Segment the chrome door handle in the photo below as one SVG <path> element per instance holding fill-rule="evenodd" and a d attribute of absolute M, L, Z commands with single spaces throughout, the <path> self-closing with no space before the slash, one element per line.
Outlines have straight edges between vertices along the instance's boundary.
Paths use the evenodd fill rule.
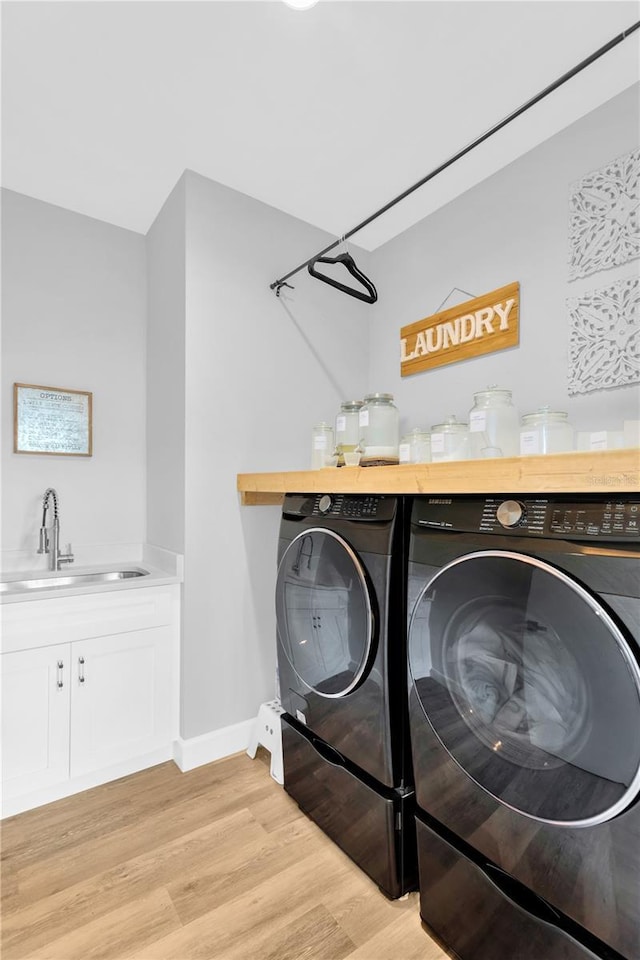
<path fill-rule="evenodd" d="M 85 683 L 84 669 L 85 659 L 81 656 L 78 660 L 78 678 L 80 683 Z"/>
<path fill-rule="evenodd" d="M 57 687 L 62 689 L 63 685 L 63 667 L 64 665 L 62 660 L 57 660 Z"/>

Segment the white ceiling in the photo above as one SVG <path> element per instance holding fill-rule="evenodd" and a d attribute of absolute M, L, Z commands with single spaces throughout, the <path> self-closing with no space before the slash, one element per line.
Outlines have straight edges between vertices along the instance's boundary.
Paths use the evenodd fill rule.
<path fill-rule="evenodd" d="M 322 0 L 308 12 L 295 12 L 278 0 L 215 0 L 194 2 L 3 2 L 2 7 L 2 184 L 8 188 L 145 234 L 183 170 L 189 168 L 340 236 L 639 18 L 640 3 L 629 0 L 443 0 Z M 354 242 L 371 250 L 452 198 L 638 80 L 640 30 L 591 67 L 361 233 Z"/>

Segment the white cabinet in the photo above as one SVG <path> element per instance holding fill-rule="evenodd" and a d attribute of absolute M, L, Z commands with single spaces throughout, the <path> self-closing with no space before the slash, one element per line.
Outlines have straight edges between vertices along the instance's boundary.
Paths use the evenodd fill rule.
<path fill-rule="evenodd" d="M 170 648 L 167 628 L 156 628 L 119 635 L 103 637 L 72 643 L 71 656 L 74 675 L 71 688 L 71 776 L 76 776 L 154 750 L 171 738 L 171 717 L 166 708 L 171 696 L 171 663 L 168 655 Z"/>
<path fill-rule="evenodd" d="M 165 760 L 173 756 L 173 742 L 178 732 L 179 585 L 16 603 L 2 606 L 2 773 L 3 815 L 8 815 Z"/>
<path fill-rule="evenodd" d="M 69 713 L 70 695 L 69 672 L 69 644 L 4 654 L 2 658 L 2 770 L 3 792 L 5 798 L 27 793 L 38 788 L 55 785 L 66 780 L 69 775 Z"/>

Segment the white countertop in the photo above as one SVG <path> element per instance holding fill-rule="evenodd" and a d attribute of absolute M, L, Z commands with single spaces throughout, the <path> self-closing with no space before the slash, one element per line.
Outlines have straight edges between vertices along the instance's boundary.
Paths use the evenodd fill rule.
<path fill-rule="evenodd" d="M 180 555 L 154 549 L 145 551 L 144 559 L 79 566 L 70 564 L 60 571 L 43 570 L 42 568 L 13 570 L 9 573 L 0 573 L 0 583 L 6 586 L 0 594 L 0 604 L 22 602 L 115 591 L 131 590 L 180 583 L 183 579 L 183 559 Z M 56 585 L 56 581 L 65 580 L 70 577 L 87 576 L 94 574 L 113 572 L 119 570 L 144 571 L 143 575 L 119 580 L 81 582 L 65 585 Z M 11 584 L 27 580 L 50 581 L 51 586 L 45 585 L 35 588 L 11 589 Z"/>

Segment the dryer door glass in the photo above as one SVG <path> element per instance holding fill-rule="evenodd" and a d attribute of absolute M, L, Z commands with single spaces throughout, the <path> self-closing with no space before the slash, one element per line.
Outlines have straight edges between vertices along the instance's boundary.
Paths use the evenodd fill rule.
<path fill-rule="evenodd" d="M 341 697 L 353 690 L 363 678 L 371 654 L 373 639 L 373 614 L 364 570 L 358 558 L 346 541 L 332 531 L 314 528 L 307 530 L 291 542 L 282 557 L 278 572 L 276 590 L 276 606 L 277 626 L 281 647 L 298 677 L 312 690 L 325 697 Z"/>
<path fill-rule="evenodd" d="M 444 567 L 426 586 L 416 602 L 410 622 L 409 657 L 413 685 L 425 715 L 448 753 L 478 785 L 502 802 L 524 814 L 546 822 L 585 825 L 604 822 L 623 810 L 640 791 L 640 666 L 619 625 L 598 600 L 563 572 L 531 557 L 508 552 L 488 551 L 468 555 Z"/>

